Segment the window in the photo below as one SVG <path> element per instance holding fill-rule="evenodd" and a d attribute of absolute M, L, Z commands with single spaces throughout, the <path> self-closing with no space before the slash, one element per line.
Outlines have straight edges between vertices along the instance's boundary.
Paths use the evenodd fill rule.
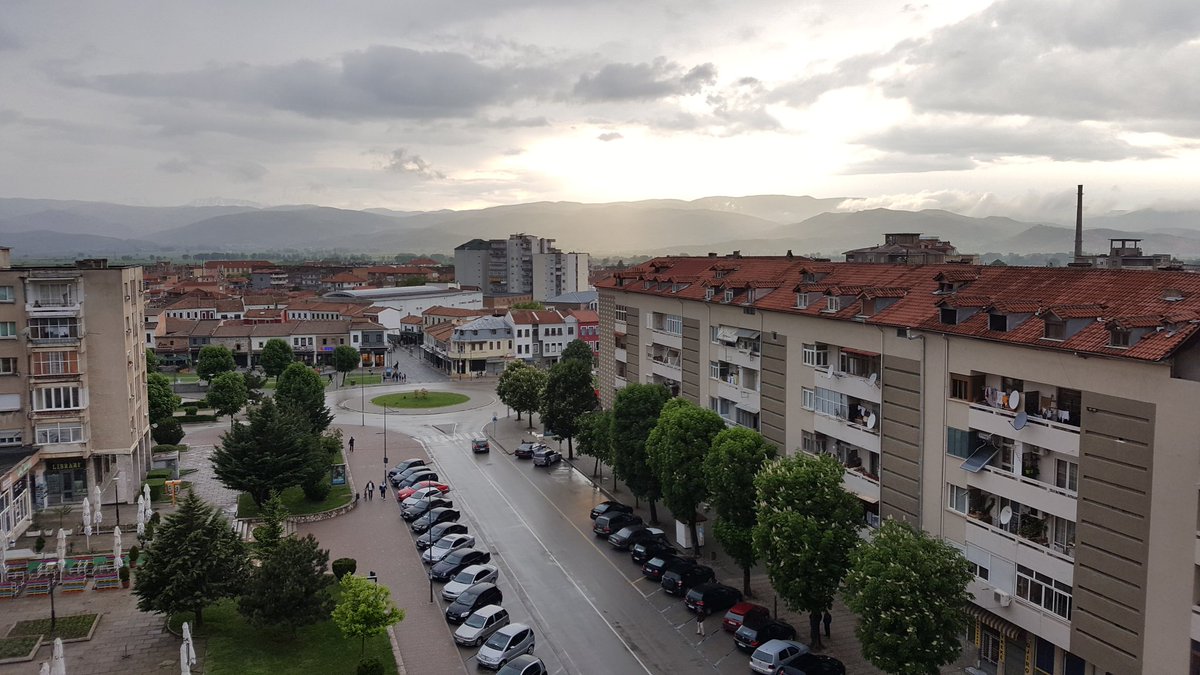
<path fill-rule="evenodd" d="M 16 338 L 16 321 L 0 321 L 0 338 Z"/>
<path fill-rule="evenodd" d="M 0 286 L 0 302 L 4 302 L 9 303 L 14 302 L 14 286 Z"/>
<path fill-rule="evenodd" d="M 968 560 L 968 567 L 973 575 L 983 580 L 988 580 L 991 571 L 986 567 L 979 564 L 973 561 Z"/>
<path fill-rule="evenodd" d="M 682 318 L 677 315 L 664 315 L 662 330 L 668 334 L 677 335 L 682 335 Z"/>
<path fill-rule="evenodd" d="M 812 432 L 802 430 L 801 449 L 804 452 L 811 454 L 817 454 L 817 447 L 815 434 Z"/>
<path fill-rule="evenodd" d="M 1076 529 L 1076 523 L 1068 519 L 1062 518 L 1055 516 L 1051 516 L 1051 537 L 1054 549 L 1068 555 L 1073 555 L 1073 551 L 1075 543 Z"/>
<path fill-rule="evenodd" d="M 809 366 L 819 368 L 828 367 L 829 363 L 828 352 L 827 346 L 822 344 L 803 344 L 803 364 Z"/>
<path fill-rule="evenodd" d="M 1014 473 L 1014 440 L 1004 437 L 993 436 L 991 443 L 998 449 L 998 451 L 989 465 L 1002 471 L 1009 473 Z"/>
<path fill-rule="evenodd" d="M 1056 473 L 1055 486 L 1064 489 L 1076 492 L 1078 488 L 1078 463 L 1061 459 L 1056 459 Z"/>
<path fill-rule="evenodd" d="M 74 318 L 44 318 L 30 320 L 30 339 L 61 339 L 78 338 L 80 334 L 78 320 Z"/>
<path fill-rule="evenodd" d="M 954 308 L 942 307 L 939 314 L 941 323 L 947 325 L 956 325 L 958 322 L 957 310 Z"/>
<path fill-rule="evenodd" d="M 815 393 L 813 389 L 809 388 L 802 388 L 802 407 L 808 410 L 815 410 Z"/>
<path fill-rule="evenodd" d="M 720 366 L 719 362 L 715 361 L 710 361 L 710 378 L 715 379 L 720 379 Z"/>
<path fill-rule="evenodd" d="M 33 390 L 33 407 L 35 411 L 77 409 L 83 408 L 81 388 L 77 387 L 47 387 Z"/>
<path fill-rule="evenodd" d="M 624 305 L 618 304 L 614 306 L 614 319 L 617 321 L 627 321 L 627 312 L 628 308 Z"/>
<path fill-rule="evenodd" d="M 12 375 L 17 374 L 17 359 L 14 357 L 6 357 L 4 358 L 0 358 L 0 375 Z"/>
<path fill-rule="evenodd" d="M 714 293 L 714 289 L 710 288 L 706 288 L 704 298 L 706 300 L 712 300 Z"/>
<path fill-rule="evenodd" d="M 809 293 L 796 293 L 796 307 L 801 309 L 806 308 L 809 304 Z"/>
<path fill-rule="evenodd" d="M 1108 346 L 1118 348 L 1128 348 L 1130 345 L 1131 335 L 1129 330 L 1114 327 L 1114 328 L 1110 330 L 1110 340 Z"/>
<path fill-rule="evenodd" d="M 827 305 L 825 311 L 831 313 L 840 311 L 841 307 L 840 297 L 836 296 L 827 296 Z"/>
<path fill-rule="evenodd" d="M 996 673 L 1000 662 L 1001 646 L 1001 639 L 1000 634 L 985 626 L 980 630 L 980 646 L 979 657 L 986 670 L 992 673 Z"/>
<path fill-rule="evenodd" d="M 731 302 L 734 300 L 735 292 L 733 289 L 727 289 L 724 293 L 724 302 Z"/>
<path fill-rule="evenodd" d="M 951 374 L 951 398 L 968 401 L 972 400 L 971 395 L 971 383 L 969 378 L 965 376 L 956 374 Z"/>
<path fill-rule="evenodd" d="M 968 513 L 968 490 L 949 483 L 948 488 L 948 507 L 953 511 L 964 514 Z"/>
<path fill-rule="evenodd" d="M 975 443 L 972 442 L 972 432 L 951 427 L 947 427 L 947 454 L 955 457 L 968 458 L 973 452 Z"/>
<path fill-rule="evenodd" d="M 83 441 L 83 427 L 81 423 L 61 423 L 36 427 L 36 443 L 40 445 L 63 443 L 78 443 Z"/>
<path fill-rule="evenodd" d="M 1066 339 L 1066 329 L 1065 322 L 1049 317 L 1045 319 L 1044 335 L 1044 339 L 1055 340 L 1061 341 Z"/>
<path fill-rule="evenodd" d="M 736 411 L 735 421 L 738 425 L 752 429 L 757 429 L 758 427 L 759 415 L 739 408 Z"/>
<path fill-rule="evenodd" d="M 1022 565 L 1017 565 L 1017 583 L 1016 588 L 1018 597 L 1028 601 L 1059 616 L 1067 619 L 1071 619 L 1072 601 L 1072 587 Z"/>
<path fill-rule="evenodd" d="M 1007 331 L 1008 319 L 1007 315 L 993 313 L 989 315 L 989 330 L 996 331 Z"/>
<path fill-rule="evenodd" d="M 837 417 L 843 420 L 847 419 L 848 413 L 847 399 L 845 395 L 837 392 L 818 387 L 815 390 L 814 410 L 819 413 L 831 416 Z"/>
<path fill-rule="evenodd" d="M 6 430 L 0 431 L 0 446 L 19 446 L 22 442 L 22 431 L 18 429 L 16 430 Z"/>

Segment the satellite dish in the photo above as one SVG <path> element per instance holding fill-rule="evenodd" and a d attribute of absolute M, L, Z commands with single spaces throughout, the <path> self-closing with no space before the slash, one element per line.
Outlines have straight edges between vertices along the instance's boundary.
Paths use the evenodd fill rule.
<path fill-rule="evenodd" d="M 1022 411 L 1016 415 L 1016 416 L 1010 423 L 1013 428 L 1018 431 L 1024 428 L 1028 422 L 1028 416 L 1026 412 Z"/>
<path fill-rule="evenodd" d="M 827 371 L 825 373 L 827 379 L 833 379 L 834 375 L 834 373 L 832 367 L 829 367 Z"/>
<path fill-rule="evenodd" d="M 1006 506 L 1001 510 L 999 518 L 1002 525 L 1007 525 L 1011 522 L 1013 515 L 1012 510 L 1010 506 Z"/>
<path fill-rule="evenodd" d="M 871 373 L 868 379 L 868 384 L 874 387 L 878 379 L 878 373 Z"/>
<path fill-rule="evenodd" d="M 1020 401 L 1021 396 L 1019 391 L 1014 390 L 1009 394 L 1008 403 L 1010 409 L 1015 410 L 1019 407 Z"/>
<path fill-rule="evenodd" d="M 875 413 L 869 413 L 866 422 L 866 429 L 873 429 L 877 423 L 877 419 Z"/>

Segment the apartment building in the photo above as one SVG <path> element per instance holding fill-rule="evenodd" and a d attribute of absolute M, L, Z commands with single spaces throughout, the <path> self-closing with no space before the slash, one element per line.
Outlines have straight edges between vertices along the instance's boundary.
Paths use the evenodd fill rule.
<path fill-rule="evenodd" d="M 630 382 L 661 382 L 681 396 L 717 411 L 730 424 L 755 428 L 784 452 L 832 453 L 845 465 L 844 486 L 863 501 L 865 527 L 891 516 L 917 525 L 960 548 L 973 567 L 973 624 L 963 641 L 982 672 L 1039 674 L 1184 673 L 1197 667 L 1200 637 L 1200 533 L 1197 528 L 1200 421 L 1194 410 L 1200 387 L 1200 275 L 1178 272 L 939 265 L 828 263 L 789 257 L 656 258 L 599 283 L 601 398 L 609 406 L 616 390 Z"/>
<path fill-rule="evenodd" d="M 480 288 L 487 295 L 528 293 L 538 302 L 561 294 L 587 290 L 590 256 L 585 253 L 564 253 L 554 246 L 554 240 L 525 234 L 514 234 L 505 239 L 485 240 L 476 238 L 455 248 L 455 279 L 460 284 Z"/>
<path fill-rule="evenodd" d="M 99 485 L 105 503 L 134 501 L 152 458 L 145 385 L 144 310 L 141 267 L 110 267 L 105 259 L 81 260 L 73 266 L 11 267 L 9 248 L 0 249 L 0 531 L 13 538 L 29 526 L 32 510 L 83 501 Z"/>
<path fill-rule="evenodd" d="M 386 328 L 366 316 L 359 318 L 344 318 L 328 320 L 301 320 L 268 322 L 207 320 L 184 320 L 167 318 L 162 322 L 155 338 L 155 353 L 167 363 L 187 365 L 195 363 L 202 348 L 209 345 L 223 346 L 230 350 L 237 365 L 243 367 L 257 365 L 259 356 L 267 341 L 274 338 L 282 339 L 289 343 L 298 359 L 313 365 L 332 364 L 332 352 L 339 346 L 350 346 L 359 351 L 365 366 L 383 366 L 390 348 L 386 335 Z"/>

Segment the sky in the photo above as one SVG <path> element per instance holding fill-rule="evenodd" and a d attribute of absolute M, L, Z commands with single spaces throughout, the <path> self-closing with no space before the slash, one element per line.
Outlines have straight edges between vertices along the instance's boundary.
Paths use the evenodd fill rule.
<path fill-rule="evenodd" d="M 265 204 L 313 203 L 346 208 L 457 209 L 546 200 L 595 202 L 718 195 L 783 194 L 852 198 L 842 208 L 946 208 L 970 215 L 1072 219 L 1075 184 L 1086 184 L 1088 212 L 1200 206 L 1200 11 L 1193 0 L 933 0 L 907 3 L 870 0 L 606 0 L 457 0 L 453 2 L 241 0 L 192 2 L 0 0 L 0 196 L 96 200 L 153 206 L 236 199 Z"/>

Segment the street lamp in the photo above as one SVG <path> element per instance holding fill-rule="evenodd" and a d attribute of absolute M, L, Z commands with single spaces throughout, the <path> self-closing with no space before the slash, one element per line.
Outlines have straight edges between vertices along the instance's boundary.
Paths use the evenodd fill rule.
<path fill-rule="evenodd" d="M 119 508 L 121 487 L 120 484 L 123 479 L 124 475 L 122 471 L 118 470 L 114 477 L 114 486 L 116 515 L 116 525 L 120 526 L 120 512 Z"/>
<path fill-rule="evenodd" d="M 365 426 L 365 378 L 360 376 L 360 399 L 361 421 L 361 426 Z"/>
<path fill-rule="evenodd" d="M 388 462 L 387 447 L 387 430 L 386 423 L 388 410 L 387 410 L 386 402 L 383 406 L 384 410 L 383 427 L 384 431 L 383 432 L 384 437 L 383 442 L 383 458 L 385 477 L 386 475 Z"/>
<path fill-rule="evenodd" d="M 433 573 L 432 571 L 434 563 L 432 561 L 433 556 L 432 551 L 433 540 L 432 535 L 433 524 L 430 522 L 428 530 L 427 540 L 428 546 L 427 550 L 431 551 L 430 555 L 429 582 L 429 592 L 430 590 L 429 602 L 434 604 L 434 590 Z"/>

